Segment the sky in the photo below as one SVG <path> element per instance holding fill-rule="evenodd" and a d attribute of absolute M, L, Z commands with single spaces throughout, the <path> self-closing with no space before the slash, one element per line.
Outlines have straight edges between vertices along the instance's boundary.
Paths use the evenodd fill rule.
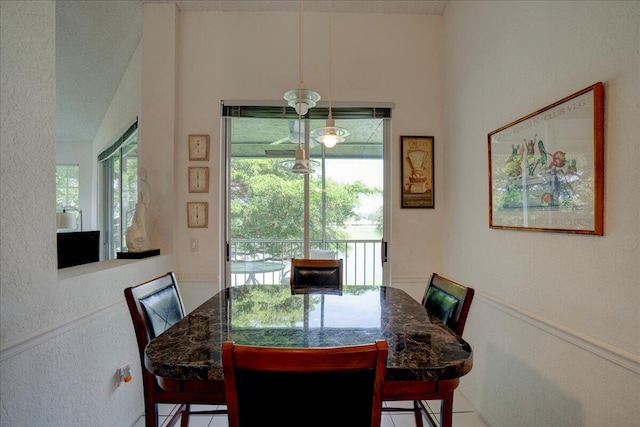
<path fill-rule="evenodd" d="M 326 159 L 326 169 L 327 177 L 333 180 L 344 183 L 360 180 L 366 183 L 370 186 L 381 188 L 383 187 L 383 159 Z"/>
<path fill-rule="evenodd" d="M 346 183 L 360 180 L 372 187 L 383 188 L 383 159 L 326 159 L 326 171 L 327 177 L 335 181 Z M 383 204 L 382 196 L 377 197 L 361 196 L 361 205 L 357 212 L 362 215 L 373 212 Z"/>

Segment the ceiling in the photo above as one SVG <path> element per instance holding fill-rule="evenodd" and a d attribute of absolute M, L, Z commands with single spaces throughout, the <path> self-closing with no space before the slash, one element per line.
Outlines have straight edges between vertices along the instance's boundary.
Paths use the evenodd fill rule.
<path fill-rule="evenodd" d="M 57 0 L 56 8 L 56 142 L 92 142 L 142 35 L 142 6 L 144 2 L 157 3 L 176 3 L 181 11 L 231 11 L 235 12 L 270 11 L 298 11 L 298 1 L 292 0 L 269 1 L 255 0 L 97 0 L 91 1 Z M 331 9 L 336 12 L 422 14 L 443 15 L 448 0 L 333 0 Z M 323 0 L 306 1 L 303 5 L 305 11 L 328 11 L 329 1 Z"/>
<path fill-rule="evenodd" d="M 335 0 L 331 3 L 332 11 L 339 12 L 370 13 L 422 14 L 443 15 L 448 0 Z M 212 11 L 245 12 L 258 11 L 262 12 L 279 11 L 298 11 L 298 1 L 292 0 L 160 0 L 143 0 L 155 3 L 177 3 L 180 10 L 197 11 Z M 327 11 L 329 6 L 329 0 L 311 0 L 303 3 L 303 9 L 310 12 Z"/>
<path fill-rule="evenodd" d="M 133 1 L 90 1 L 60 0 L 56 3 L 56 142 L 92 142 L 142 35 L 142 2 L 137 0 Z"/>

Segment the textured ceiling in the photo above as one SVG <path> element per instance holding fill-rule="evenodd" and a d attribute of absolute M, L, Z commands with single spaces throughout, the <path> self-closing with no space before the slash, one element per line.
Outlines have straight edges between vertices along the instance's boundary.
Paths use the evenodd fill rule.
<path fill-rule="evenodd" d="M 142 30 L 142 2 L 157 3 L 177 3 L 179 9 L 186 11 L 232 11 L 236 12 L 269 11 L 297 11 L 299 2 L 295 0 L 272 1 L 264 0 L 96 0 L 90 1 L 58 0 L 56 4 L 56 142 L 91 142 L 94 138 L 129 62 L 141 38 Z M 333 12 L 422 14 L 443 15 L 448 0 L 333 0 L 332 7 Z M 302 4 L 305 11 L 328 11 L 329 1 L 321 0 L 308 0 Z"/>

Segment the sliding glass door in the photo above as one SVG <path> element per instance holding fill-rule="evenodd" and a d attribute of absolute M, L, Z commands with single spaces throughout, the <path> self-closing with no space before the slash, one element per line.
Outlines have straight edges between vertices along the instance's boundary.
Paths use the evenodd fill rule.
<path fill-rule="evenodd" d="M 324 126 L 327 112 L 316 108 L 303 118 L 298 118 L 294 111 L 284 107 L 263 107 L 225 106 L 224 128 L 226 137 L 227 192 L 225 274 L 226 286 L 287 283 L 291 258 L 343 258 L 345 267 L 344 280 L 346 285 L 381 285 L 384 281 L 384 271 L 381 263 L 383 247 L 381 241 L 384 234 L 385 168 L 384 155 L 389 133 L 390 108 L 333 109 L 336 125 L 348 129 L 350 134 L 345 141 L 330 149 L 309 138 L 310 130 Z M 292 173 L 291 168 L 298 147 L 302 147 L 312 164 L 310 174 Z"/>

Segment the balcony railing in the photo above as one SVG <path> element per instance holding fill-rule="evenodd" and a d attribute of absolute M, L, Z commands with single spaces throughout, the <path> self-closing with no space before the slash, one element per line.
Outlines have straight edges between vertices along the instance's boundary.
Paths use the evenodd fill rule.
<path fill-rule="evenodd" d="M 232 264 L 231 286 L 241 285 L 246 283 L 273 284 L 289 284 L 290 258 L 304 258 L 303 242 L 296 240 L 250 240 L 239 239 L 231 241 L 230 250 L 230 257 Z M 343 260 L 344 275 L 343 280 L 344 285 L 383 285 L 383 276 L 381 258 L 381 240 L 364 240 L 337 240 L 327 241 L 324 245 L 317 241 L 310 241 L 311 250 L 318 249 L 332 251 L 336 254 L 335 258 Z M 234 271 L 233 262 L 240 266 L 248 266 L 249 268 L 239 268 Z"/>

